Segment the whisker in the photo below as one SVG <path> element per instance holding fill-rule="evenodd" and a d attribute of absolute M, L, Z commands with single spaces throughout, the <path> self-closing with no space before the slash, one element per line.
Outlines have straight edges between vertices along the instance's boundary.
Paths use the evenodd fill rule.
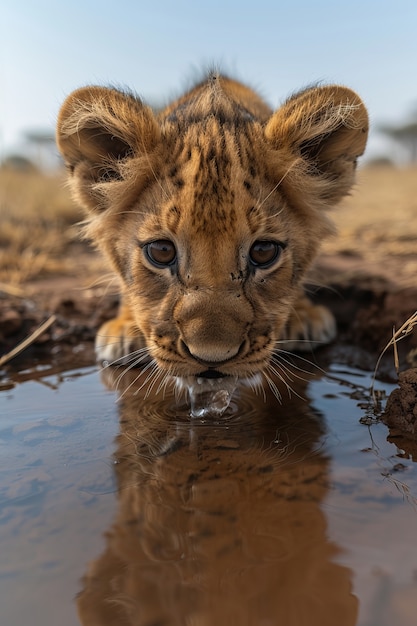
<path fill-rule="evenodd" d="M 125 363 L 120 367 L 124 367 L 124 373 L 126 373 L 132 369 L 137 367 L 143 363 L 144 361 L 146 365 L 146 363 L 145 359 L 149 359 L 147 353 L 146 355 L 142 355 L 141 357 L 133 359 L 131 363 Z"/>
<path fill-rule="evenodd" d="M 132 363 L 128 364 L 119 364 L 114 367 L 121 367 L 122 371 L 116 379 L 115 382 L 115 387 L 117 391 L 118 387 L 122 379 L 127 373 L 127 372 L 136 367 L 149 355 L 146 354 L 136 359 L 132 360 Z M 141 373 L 139 371 L 138 375 L 133 382 L 135 382 Z M 110 367 L 110 365 L 106 365 L 103 369 Z"/>
<path fill-rule="evenodd" d="M 155 366 L 155 362 L 153 360 L 147 363 L 145 367 L 138 372 L 138 374 L 123 391 L 118 399 L 119 402 L 128 391 L 137 381 L 143 373 L 147 371 L 151 366 Z M 116 382 L 116 388 L 125 374 L 130 370 L 124 369 L 120 376 Z M 139 389 L 135 391 L 135 395 L 140 391 L 145 383 L 143 383 Z"/>
<path fill-rule="evenodd" d="M 166 189 L 164 187 L 154 168 L 150 158 L 149 154 L 143 138 L 142 145 L 143 155 L 145 156 L 147 163 L 156 183 L 161 190 L 166 199 L 166 200 L 170 200 L 170 196 Z"/>
<path fill-rule="evenodd" d="M 330 285 L 325 282 L 319 282 L 316 278 L 314 281 L 309 279 L 307 276 L 306 282 L 303 286 L 305 293 L 314 296 L 318 290 L 323 289 L 327 292 L 331 293 L 338 296 L 342 300 L 342 295 L 340 291 L 337 287 Z"/>
<path fill-rule="evenodd" d="M 295 163 L 294 161 L 289 167 L 278 182 L 262 201 L 258 206 L 257 204 L 257 208 L 262 208 L 263 205 L 276 190 L 277 190 L 291 170 L 294 167 Z"/>
<path fill-rule="evenodd" d="M 115 387 L 117 391 L 119 386 L 119 385 L 124 376 L 131 370 L 135 368 L 141 364 L 145 357 L 142 357 L 132 361 L 128 366 L 124 365 L 115 366 L 122 368 L 121 372 L 118 376 L 115 381 Z M 135 382 L 140 375 L 145 371 L 149 365 L 149 362 L 146 366 L 139 371 L 134 381 Z"/>
<path fill-rule="evenodd" d="M 165 371 L 162 379 L 158 386 L 158 387 L 155 393 L 158 394 L 162 391 L 162 396 L 164 400 L 168 384 L 171 382 L 172 384 L 172 376 L 169 371 Z"/>
<path fill-rule="evenodd" d="M 263 400 L 265 403 L 266 401 L 266 394 L 265 389 L 262 383 L 262 378 L 263 377 L 259 376 L 255 379 L 254 387 L 255 385 L 255 394 L 259 389 L 262 394 Z"/>
<path fill-rule="evenodd" d="M 160 369 L 156 363 L 155 362 L 155 366 L 149 375 L 151 380 L 153 376 L 153 380 L 151 383 L 148 387 L 145 394 L 144 399 L 146 399 L 150 394 L 157 381 L 160 376 L 163 380 L 164 375 L 164 371 Z"/>
<path fill-rule="evenodd" d="M 320 340 L 308 339 L 299 339 L 297 338 L 296 340 L 287 338 L 285 339 L 275 340 L 275 343 L 283 345 L 294 342 L 295 341 L 298 343 L 314 344 L 321 345 L 325 344 L 325 342 Z"/>
<path fill-rule="evenodd" d="M 131 360 L 135 359 L 139 356 L 141 360 L 149 355 L 149 350 L 146 346 L 145 348 L 141 348 L 133 351 L 122 356 L 117 358 L 110 362 L 106 362 L 106 363 L 103 367 L 104 369 L 110 367 L 115 366 L 119 366 L 123 364 L 129 364 Z M 119 342 L 114 341 L 114 345 L 117 345 Z M 107 345 L 111 345 L 109 342 Z"/>
<path fill-rule="evenodd" d="M 101 285 L 103 284 L 107 284 L 107 287 L 105 293 L 106 296 L 112 284 L 116 287 L 117 285 L 117 281 L 115 275 L 111 272 L 107 273 L 100 276 L 100 277 L 96 278 L 84 286 L 77 288 L 77 291 L 85 291 Z M 118 295 L 118 290 L 115 290 L 115 295 Z"/>
<path fill-rule="evenodd" d="M 150 368 L 146 367 L 145 367 L 143 371 L 150 370 L 147 375 L 145 379 L 138 389 L 134 391 L 136 396 L 148 383 L 153 377 L 158 375 L 159 369 L 157 363 L 154 361 L 152 361 L 148 364 Z M 149 394 L 149 389 L 148 388 L 145 395 L 145 399 Z"/>
<path fill-rule="evenodd" d="M 128 390 L 134 385 L 139 378 L 140 377 L 140 373 L 137 374 L 137 375 L 130 383 L 121 393 L 119 397 L 117 398 L 117 402 L 121 402 L 120 401 Z M 119 391 L 118 387 L 123 377 L 126 373 L 126 370 L 124 370 L 115 381 L 115 388 L 118 392 Z"/>
<path fill-rule="evenodd" d="M 287 390 L 288 394 L 288 395 L 291 399 L 291 393 L 295 393 L 292 388 L 290 384 L 286 381 L 282 374 L 271 364 L 269 363 L 267 366 L 268 371 L 269 371 L 281 381 L 285 386 Z M 289 379 L 292 383 L 292 379 L 289 378 Z"/>
<path fill-rule="evenodd" d="M 317 370 L 321 373 L 325 375 L 328 373 L 316 363 L 304 357 L 297 353 L 279 348 L 274 354 L 274 356 L 282 355 L 286 355 L 297 359 L 303 362 Z M 294 364 L 293 366 L 303 372 L 305 371 L 300 368 Z"/>
<path fill-rule="evenodd" d="M 175 385 L 174 386 L 174 393 L 175 403 L 178 405 L 180 401 L 181 395 L 182 397 L 185 393 L 185 387 L 182 385 L 178 384 L 178 380 L 177 380 Z"/>
<path fill-rule="evenodd" d="M 291 368 L 291 375 L 303 382 L 309 382 L 309 376 L 310 372 L 294 364 L 288 359 L 282 355 L 276 354 L 271 357 L 271 362 L 276 366 L 285 368 L 284 371 L 287 372 L 287 368 Z M 306 377 L 301 376 L 298 372 L 302 374 L 306 374 Z"/>
<path fill-rule="evenodd" d="M 284 378 L 283 373 L 287 375 L 289 382 L 295 382 L 289 377 L 289 373 L 285 370 L 279 371 L 272 365 L 268 363 L 268 369 L 281 380 L 285 386 L 291 399 L 292 394 L 302 400 L 306 399 L 298 393 Z"/>
<path fill-rule="evenodd" d="M 282 403 L 282 396 L 280 392 L 275 384 L 265 371 L 262 372 L 262 373 L 268 384 L 273 394 L 279 402 L 281 405 Z"/>
<path fill-rule="evenodd" d="M 275 371 L 278 367 L 278 371 L 274 372 L 278 375 L 287 377 L 288 382 L 294 382 L 292 375 L 296 376 L 295 375 L 295 373 L 290 370 L 288 364 L 277 361 L 272 361 L 272 358 L 271 361 L 268 363 L 268 367 L 270 367 L 271 371 Z M 284 380 L 281 381 L 284 382 Z"/>
<path fill-rule="evenodd" d="M 245 379 L 246 382 L 252 391 L 257 395 L 261 392 L 263 397 L 264 402 L 266 402 L 266 395 L 265 390 L 261 382 L 261 378 L 257 375 L 258 373 L 259 372 L 255 372 L 251 374 L 251 376 Z"/>

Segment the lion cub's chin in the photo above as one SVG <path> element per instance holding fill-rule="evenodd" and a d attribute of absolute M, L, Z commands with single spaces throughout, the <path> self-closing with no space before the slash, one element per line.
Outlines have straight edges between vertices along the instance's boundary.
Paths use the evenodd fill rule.
<path fill-rule="evenodd" d="M 196 418 L 217 417 L 222 416 L 229 406 L 238 383 L 238 375 L 214 376 L 209 372 L 203 372 L 202 375 L 182 377 L 176 377 L 176 386 L 181 391 L 185 390 L 188 394 L 189 398 L 191 416 Z"/>

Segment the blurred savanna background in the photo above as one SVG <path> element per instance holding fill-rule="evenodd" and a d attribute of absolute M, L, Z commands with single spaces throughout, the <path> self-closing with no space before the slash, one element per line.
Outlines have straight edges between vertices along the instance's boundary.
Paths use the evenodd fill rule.
<path fill-rule="evenodd" d="M 2 7 L 0 129 L 0 306 L 0 338 L 11 348 L 20 319 L 30 310 L 33 324 L 55 311 L 82 310 L 73 303 L 93 295 L 103 299 L 113 288 L 105 264 L 79 235 L 83 214 L 71 199 L 65 183 L 65 172 L 54 143 L 54 124 L 60 104 L 73 89 L 88 84 L 128 86 L 152 105 L 159 106 L 186 88 L 207 66 L 215 66 L 255 87 L 274 108 L 293 92 L 312 83 L 342 83 L 358 91 L 370 110 L 371 128 L 368 151 L 362 160 L 354 193 L 333 212 L 339 235 L 325 243 L 314 281 L 360 298 L 367 289 L 376 296 L 371 305 L 380 307 L 379 323 L 386 303 L 391 302 L 387 323 L 397 325 L 417 307 L 417 85 L 415 69 L 417 42 L 413 31 L 417 18 L 417 5 L 413 1 L 385 2 L 351 2 L 348 7 L 323 0 L 311 4 L 305 0 L 287 4 L 263 0 L 254 5 L 246 1 L 195 3 L 185 0 L 173 4 L 165 0 L 152 5 L 123 0 L 110 12 L 96 0 L 66 6 L 47 0 L 17 0 Z M 94 312 L 101 305 L 94 299 Z M 72 298 L 72 306 L 63 307 Z"/>

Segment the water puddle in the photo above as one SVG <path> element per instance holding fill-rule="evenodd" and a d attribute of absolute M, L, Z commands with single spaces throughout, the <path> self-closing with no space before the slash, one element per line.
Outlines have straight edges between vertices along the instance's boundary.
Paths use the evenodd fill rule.
<path fill-rule="evenodd" d="M 406 453 L 387 441 L 388 428 L 367 418 L 363 395 L 371 381 L 367 373 L 333 366 L 326 375 L 316 375 L 289 398 L 285 390 L 282 407 L 269 391 L 255 395 L 251 389 L 240 388 L 224 415 L 214 418 L 190 418 L 186 407 L 179 408 L 168 392 L 164 400 L 134 372 L 80 370 L 20 383 L 0 391 L 0 624 L 22 626 L 131 625 L 254 626 L 412 626 L 417 612 L 417 552 L 415 548 L 417 488 L 416 465 Z"/>

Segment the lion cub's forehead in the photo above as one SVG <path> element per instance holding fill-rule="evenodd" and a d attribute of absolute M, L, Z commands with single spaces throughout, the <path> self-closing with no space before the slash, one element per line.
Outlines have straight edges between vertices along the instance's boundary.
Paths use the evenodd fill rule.
<path fill-rule="evenodd" d="M 165 190 L 166 197 L 161 207 L 161 221 L 174 233 L 183 228 L 193 232 L 214 235 L 226 232 L 240 234 L 244 232 L 254 233 L 263 228 L 271 211 L 271 203 L 264 200 L 271 191 L 271 183 L 267 181 L 264 169 L 262 149 L 263 145 L 260 129 L 251 125 L 236 126 L 221 124 L 213 117 L 203 125 L 196 125 L 174 141 L 168 142 L 167 160 L 162 172 L 161 185 Z M 274 200 L 279 203 L 279 194 L 275 194 Z"/>

